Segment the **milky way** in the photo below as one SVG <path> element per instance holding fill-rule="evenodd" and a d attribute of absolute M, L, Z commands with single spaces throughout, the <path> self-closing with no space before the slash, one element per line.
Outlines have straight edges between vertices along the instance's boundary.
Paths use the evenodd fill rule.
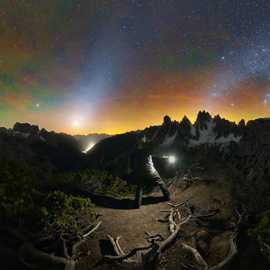
<path fill-rule="evenodd" d="M 0 125 L 11 126 L 17 121 L 36 123 L 45 128 L 72 133 L 106 132 L 115 133 L 142 128 L 146 126 L 160 123 L 164 114 L 168 114 L 178 120 L 185 114 L 193 120 L 198 110 L 205 109 L 237 121 L 243 118 L 270 117 L 270 2 L 261 0 L 192 0 L 188 1 L 166 0 L 133 0 L 121 1 L 97 0 L 93 1 L 73 0 L 38 1 L 6 0 L 0 3 Z"/>

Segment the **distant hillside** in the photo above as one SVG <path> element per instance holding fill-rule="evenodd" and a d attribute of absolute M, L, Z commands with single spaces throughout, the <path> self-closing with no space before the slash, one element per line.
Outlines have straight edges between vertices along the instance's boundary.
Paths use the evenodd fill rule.
<path fill-rule="evenodd" d="M 223 148 L 228 146 L 231 144 L 237 144 L 244 135 L 246 128 L 244 121 L 242 121 L 238 124 L 229 121 L 218 116 L 213 117 L 208 113 L 204 111 L 198 113 L 198 117 L 194 124 L 191 123 L 187 117 L 185 117 L 179 122 L 171 120 L 169 116 L 165 116 L 162 125 L 149 127 L 141 131 L 131 132 L 124 134 L 113 136 L 102 141 L 96 145 L 88 155 L 90 161 L 104 167 L 113 168 L 115 164 L 119 164 L 119 159 L 120 161 L 121 167 L 127 167 L 130 156 L 136 149 L 138 145 L 142 143 L 148 147 L 150 153 L 154 155 L 159 156 L 174 154 L 181 157 L 182 153 L 186 151 L 190 148 L 195 148 L 203 145 L 214 146 L 218 148 Z"/>
<path fill-rule="evenodd" d="M 83 155 L 76 139 L 69 135 L 61 133 L 50 132 L 44 129 L 39 129 L 39 127 L 28 123 L 16 123 L 12 129 L 0 128 L 0 159 L 15 161 L 22 163 L 27 163 L 39 168 L 43 168 L 48 174 L 50 170 L 57 170 L 61 171 L 77 169 L 81 166 L 83 159 Z"/>
<path fill-rule="evenodd" d="M 94 134 L 82 135 L 75 135 L 74 138 L 78 141 L 81 151 L 83 151 L 87 152 L 87 150 L 89 150 L 96 144 L 102 140 L 111 136 L 107 134 L 100 134 L 92 133 Z"/>

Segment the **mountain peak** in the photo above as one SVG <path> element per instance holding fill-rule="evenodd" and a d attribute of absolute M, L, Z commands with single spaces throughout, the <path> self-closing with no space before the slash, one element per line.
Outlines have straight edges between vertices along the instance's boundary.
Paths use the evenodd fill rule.
<path fill-rule="evenodd" d="M 206 128 L 207 125 L 206 124 L 212 120 L 212 116 L 208 112 L 204 111 L 199 111 L 198 116 L 197 114 L 197 118 L 194 125 L 195 126 L 199 128 Z"/>
<path fill-rule="evenodd" d="M 184 116 L 180 122 L 180 124 L 183 124 L 192 125 L 191 121 L 189 119 L 185 114 Z"/>
<path fill-rule="evenodd" d="M 172 122 L 171 118 L 167 115 L 165 117 L 164 115 L 163 124 L 164 125 L 166 126 L 171 124 Z"/>
<path fill-rule="evenodd" d="M 39 132 L 39 127 L 36 125 L 32 125 L 28 123 L 22 123 L 16 122 L 13 128 L 13 130 L 16 132 L 18 132 L 31 135 L 37 135 Z"/>
<path fill-rule="evenodd" d="M 245 127 L 246 123 L 245 125 L 245 120 L 243 119 L 241 119 L 238 124 L 240 128 L 241 127 Z"/>

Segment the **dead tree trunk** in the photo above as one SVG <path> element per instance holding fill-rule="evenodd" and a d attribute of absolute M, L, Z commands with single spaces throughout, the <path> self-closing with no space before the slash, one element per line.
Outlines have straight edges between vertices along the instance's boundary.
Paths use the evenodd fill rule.
<path fill-rule="evenodd" d="M 140 208 L 141 204 L 142 204 L 143 190 L 142 185 L 138 184 L 140 185 L 137 185 L 135 197 L 135 208 Z"/>
<path fill-rule="evenodd" d="M 171 195 L 169 190 L 167 186 L 163 180 L 161 178 L 160 176 L 160 178 L 156 180 L 156 183 L 159 187 L 163 195 L 165 200 L 169 201 L 171 199 Z"/>

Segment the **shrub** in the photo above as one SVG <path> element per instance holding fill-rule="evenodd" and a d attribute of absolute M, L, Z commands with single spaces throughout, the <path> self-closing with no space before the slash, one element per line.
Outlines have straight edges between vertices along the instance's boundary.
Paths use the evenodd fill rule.
<path fill-rule="evenodd" d="M 60 191 L 55 191 L 48 194 L 44 208 L 46 214 L 44 222 L 45 228 L 44 228 L 47 233 L 52 235 L 55 234 L 69 234 L 76 235 L 80 232 L 92 222 L 94 221 L 95 217 L 94 210 L 94 206 L 89 199 L 68 195 Z"/>
<path fill-rule="evenodd" d="M 12 227 L 30 234 L 49 235 L 56 236 L 62 234 L 76 234 L 85 227 L 90 225 L 95 219 L 94 206 L 89 199 L 76 196 L 69 195 L 60 190 L 55 190 L 48 193 L 41 190 L 35 175 L 31 168 L 8 162 L 0 162 L 0 218 L 2 225 Z"/>
<path fill-rule="evenodd" d="M 118 196 L 125 196 L 134 192 L 133 187 L 124 180 L 116 176 L 111 175 L 105 171 L 101 171 L 86 169 L 88 170 L 83 170 L 75 173 L 71 173 L 58 175 L 52 180 L 52 186 L 57 187 L 61 186 L 65 190 L 71 190 L 77 188 L 94 193 L 105 195 Z"/>
<path fill-rule="evenodd" d="M 258 223 L 257 224 L 254 228 L 249 230 L 249 234 L 254 237 L 260 242 L 265 242 L 269 244 L 270 244 L 270 210 L 268 210 L 263 213 L 259 219 Z"/>

